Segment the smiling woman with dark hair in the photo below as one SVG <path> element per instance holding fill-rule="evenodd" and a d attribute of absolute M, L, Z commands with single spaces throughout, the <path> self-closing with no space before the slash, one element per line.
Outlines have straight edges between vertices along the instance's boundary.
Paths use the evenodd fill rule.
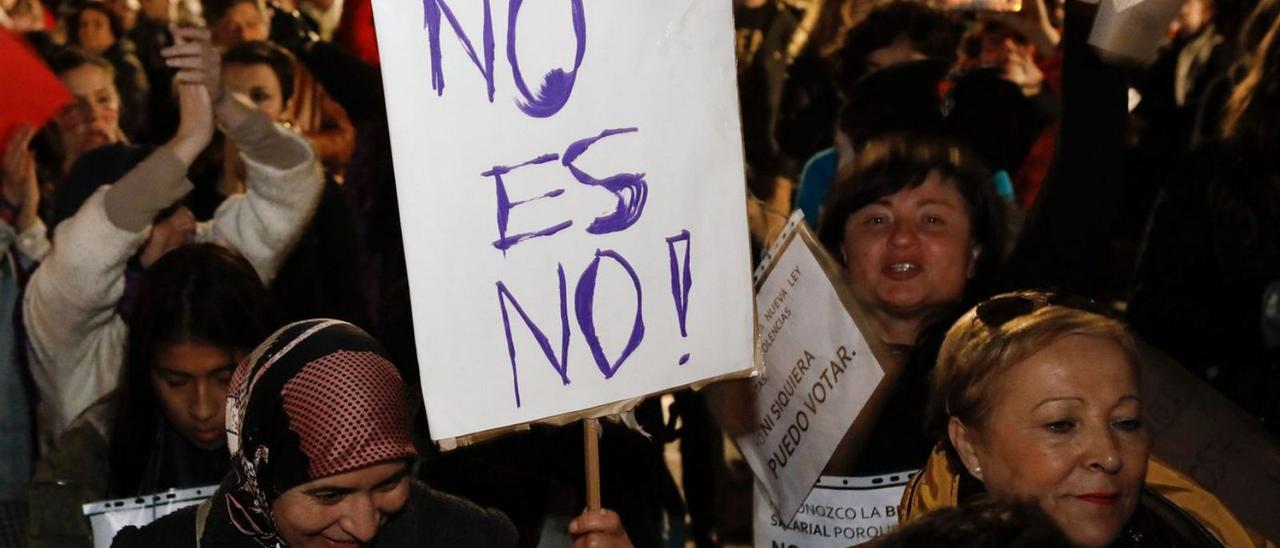
<path fill-rule="evenodd" d="M 875 423 L 866 446 L 878 448 L 852 457 L 853 443 L 848 434 L 828 466 L 828 473 L 880 474 L 903 470 L 929 451 L 930 441 L 920 434 L 926 390 L 924 381 L 931 367 L 932 332 L 946 324 L 965 300 L 984 293 L 992 285 L 1006 245 L 1005 211 L 981 162 L 969 151 L 951 142 L 896 135 L 871 142 L 841 176 L 828 198 L 818 232 L 819 241 L 843 264 L 850 292 L 872 320 L 870 337 L 878 337 L 892 351 L 890 366 L 903 368 L 902 377 L 884 408 L 893 410 Z"/>

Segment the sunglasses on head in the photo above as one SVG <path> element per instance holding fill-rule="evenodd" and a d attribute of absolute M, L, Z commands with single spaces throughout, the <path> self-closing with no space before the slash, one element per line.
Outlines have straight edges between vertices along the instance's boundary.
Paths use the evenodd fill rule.
<path fill-rule="evenodd" d="M 976 317 L 989 327 L 995 329 L 1016 318 L 1030 314 L 1042 308 L 1050 306 L 1059 306 L 1110 317 L 1110 312 L 1094 300 L 1061 293 L 1045 293 L 1041 294 L 1015 295 L 998 297 L 980 303 L 976 308 Z"/>

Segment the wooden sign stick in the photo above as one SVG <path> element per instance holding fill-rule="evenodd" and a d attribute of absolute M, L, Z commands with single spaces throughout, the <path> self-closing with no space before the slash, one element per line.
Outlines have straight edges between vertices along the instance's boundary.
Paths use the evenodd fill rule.
<path fill-rule="evenodd" d="M 587 499 L 587 511 L 596 511 L 601 509 L 599 458 L 599 438 L 600 430 L 598 419 L 590 418 L 584 420 L 584 439 Z"/>

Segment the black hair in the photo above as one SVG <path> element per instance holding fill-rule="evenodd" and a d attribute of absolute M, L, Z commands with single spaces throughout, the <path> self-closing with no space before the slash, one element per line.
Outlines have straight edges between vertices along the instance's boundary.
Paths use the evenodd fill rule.
<path fill-rule="evenodd" d="M 95 11 L 106 16 L 114 39 L 113 48 L 126 38 L 126 32 L 120 18 L 103 3 L 89 2 L 72 12 L 67 21 L 67 39 L 69 45 L 80 46 L 79 29 L 83 14 L 87 11 Z"/>
<path fill-rule="evenodd" d="M 943 104 L 937 89 L 949 70 L 947 63 L 934 60 L 923 60 L 891 66 L 864 77 L 847 92 L 847 97 L 838 117 L 838 126 L 856 150 L 875 138 L 898 133 L 937 135 L 944 131 Z"/>
<path fill-rule="evenodd" d="M 950 110 L 947 117 L 947 125 L 952 136 L 966 143 L 979 153 L 989 169 L 1016 173 L 1043 129 L 1043 122 L 1035 104 L 1026 97 L 1018 86 L 1004 78 L 1001 71 L 995 68 L 974 69 L 955 77 L 949 95 Z"/>
<path fill-rule="evenodd" d="M 839 58 L 841 90 L 847 90 L 867 73 L 867 59 L 873 51 L 891 45 L 899 39 L 906 39 L 916 49 L 929 58 L 940 60 L 951 66 L 956 60 L 962 28 L 949 14 L 923 3 L 911 0 L 894 0 L 875 7 L 848 31 Z"/>
<path fill-rule="evenodd" d="M 252 65 L 263 64 L 268 66 L 278 79 L 282 94 L 282 101 L 287 103 L 293 94 L 295 57 L 282 47 L 273 43 L 265 41 L 250 41 L 238 45 L 226 51 L 221 58 L 224 65 L 229 64 Z"/>
<path fill-rule="evenodd" d="M 232 8 L 240 4 L 245 3 L 252 4 L 264 13 L 267 9 L 266 3 L 262 0 L 207 0 L 203 2 L 203 13 L 204 17 L 210 27 L 217 25 L 218 21 Z"/>
<path fill-rule="evenodd" d="M 85 203 L 101 186 L 117 182 L 143 161 L 155 150 L 151 147 L 130 145 L 123 143 L 114 143 L 90 150 L 81 155 L 62 178 L 53 197 L 49 222 L 51 230 L 63 221 L 75 215 Z"/>
<path fill-rule="evenodd" d="M 1072 544 L 1048 514 L 1034 503 L 999 501 L 986 498 L 954 507 L 937 509 L 875 540 L 874 545 L 878 548 L 930 548 L 938 546 L 960 546 L 976 548 L 1069 548 Z"/>
<path fill-rule="evenodd" d="M 60 47 L 52 50 L 45 62 L 54 74 L 59 76 L 86 65 L 93 65 L 108 71 L 112 76 L 113 82 L 115 70 L 110 61 L 99 55 L 93 54 L 76 47 Z"/>
<path fill-rule="evenodd" d="M 971 238 L 981 249 L 974 270 L 974 279 L 966 286 L 966 295 L 977 295 L 987 290 L 1001 261 L 1006 239 L 1005 206 L 996 194 L 989 171 L 976 155 L 955 142 L 936 137 L 903 134 L 883 137 L 872 141 L 858 151 L 853 163 L 838 174 L 834 185 L 829 193 L 819 222 L 818 239 L 834 257 L 841 258 L 846 221 L 856 212 L 880 199 L 904 190 L 920 187 L 934 171 L 953 184 L 967 206 L 971 228 Z"/>
<path fill-rule="evenodd" d="M 165 254 L 145 272 L 127 321 L 128 333 L 121 378 L 115 427 L 111 438 L 109 458 L 110 469 L 109 496 L 134 496 L 142 481 L 150 451 L 165 419 L 150 376 L 160 350 L 167 345 L 182 343 L 200 343 L 230 350 L 251 351 L 283 323 L 265 286 L 252 266 L 236 252 L 220 245 L 205 243 L 183 246 Z"/>
<path fill-rule="evenodd" d="M 1228 45 L 1238 44 L 1242 39 L 1242 32 L 1246 29 L 1245 24 L 1251 14 L 1260 4 L 1259 0 L 1209 0 L 1212 12 L 1209 19 L 1214 25 L 1214 30 L 1221 36 Z"/>
<path fill-rule="evenodd" d="M 966 58 L 975 59 L 981 54 L 983 40 L 989 36 L 1012 38 L 1017 44 L 1024 45 L 1029 43 L 1028 38 L 1005 23 L 998 21 L 989 20 L 980 22 L 963 35 L 960 46 L 960 50 Z"/>

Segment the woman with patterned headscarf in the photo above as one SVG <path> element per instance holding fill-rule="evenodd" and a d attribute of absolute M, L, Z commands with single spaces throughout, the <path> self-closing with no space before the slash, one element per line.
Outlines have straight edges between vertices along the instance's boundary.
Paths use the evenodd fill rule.
<path fill-rule="evenodd" d="M 418 455 L 411 441 L 412 410 L 407 388 L 380 345 L 358 327 L 336 320 L 309 320 L 285 326 L 262 344 L 238 367 L 232 379 L 227 402 L 226 422 L 232 469 L 210 501 L 169 515 L 143 528 L 126 528 L 114 540 L 112 547 L 187 546 L 227 548 L 289 546 L 515 546 L 517 533 L 509 520 L 499 512 L 482 509 L 466 501 L 434 491 L 411 479 L 411 466 Z"/>

